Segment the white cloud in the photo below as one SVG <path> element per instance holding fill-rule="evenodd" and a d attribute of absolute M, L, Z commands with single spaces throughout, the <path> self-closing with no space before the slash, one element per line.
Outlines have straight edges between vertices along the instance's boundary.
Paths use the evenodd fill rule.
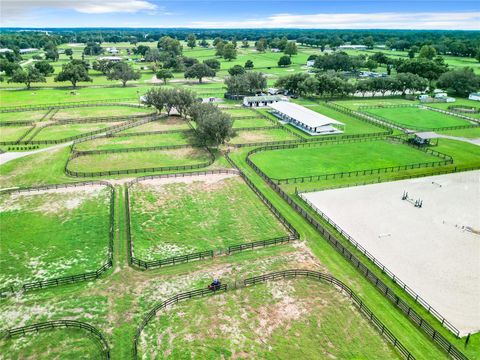
<path fill-rule="evenodd" d="M 348 13 L 326 14 L 297 15 L 293 14 L 275 14 L 263 19 L 250 19 L 242 21 L 230 21 L 226 22 L 216 21 L 196 21 L 192 22 L 187 26 L 206 28 L 310 28 L 333 29 L 442 29 L 475 30 L 480 29 L 480 12 L 451 12 L 447 13 Z"/>
<path fill-rule="evenodd" d="M 30 12 L 38 10 L 53 9 L 71 9 L 81 13 L 94 14 L 117 13 L 136 13 L 142 11 L 146 11 L 150 13 L 154 12 L 159 9 L 158 6 L 148 1 L 142 0 L 55 0 L 0 0 L 1 18 L 6 20 L 10 17 L 21 17 Z"/>

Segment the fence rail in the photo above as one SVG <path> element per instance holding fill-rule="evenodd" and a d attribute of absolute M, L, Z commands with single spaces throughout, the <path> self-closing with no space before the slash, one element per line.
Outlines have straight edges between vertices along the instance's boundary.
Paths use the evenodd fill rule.
<path fill-rule="evenodd" d="M 331 275 L 309 270 L 301 270 L 296 269 L 292 270 L 286 270 L 262 275 L 250 278 L 244 279 L 243 284 L 246 287 L 269 281 L 276 281 L 274 280 L 302 277 L 309 279 L 327 282 L 340 289 L 348 295 L 359 309 L 362 314 L 375 326 L 382 336 L 396 348 L 402 355 L 406 359 L 416 359 L 413 355 L 399 340 L 364 303 L 358 295 L 349 287 L 341 281 Z"/>
<path fill-rule="evenodd" d="M 4 107 L 0 107 L 0 113 L 11 112 L 16 112 L 37 110 L 46 109 L 73 108 L 78 107 L 101 106 L 120 105 L 117 103 L 138 101 L 138 98 L 122 98 L 120 99 L 109 99 L 93 101 L 92 100 L 72 102 L 50 103 L 39 104 L 29 105 L 23 105 Z M 144 106 L 132 104 L 122 104 L 122 106 L 131 106 L 142 107 Z"/>
<path fill-rule="evenodd" d="M 113 266 L 113 252 L 114 230 L 114 220 L 115 192 L 114 188 L 110 183 L 102 181 L 86 181 L 84 182 L 79 182 L 63 184 L 58 184 L 39 186 L 34 187 L 16 188 L 1 190 L 0 194 L 11 194 L 27 192 L 35 192 L 47 190 L 60 189 L 74 187 L 81 187 L 95 185 L 105 186 L 110 189 L 110 197 L 109 220 L 110 218 L 107 261 L 98 269 L 94 271 L 44 280 L 35 281 L 23 284 L 19 287 L 14 285 L 8 287 L 0 288 L 0 297 L 5 297 L 14 294 L 19 291 L 25 292 L 34 290 L 43 289 L 48 287 L 57 286 L 98 279 L 102 275 Z"/>
<path fill-rule="evenodd" d="M 87 331 L 94 336 L 96 340 L 100 345 L 102 349 L 102 354 L 106 360 L 110 359 L 110 349 L 107 341 L 102 333 L 97 329 L 91 325 L 87 323 L 74 320 L 53 320 L 55 321 L 50 321 L 38 323 L 22 327 L 7 329 L 5 332 L 5 337 L 8 339 L 21 336 L 24 336 L 30 333 L 37 334 L 41 331 L 43 331 L 64 328 L 71 328 L 82 329 Z"/>
<path fill-rule="evenodd" d="M 334 249 L 338 252 L 348 261 L 371 283 L 377 288 L 377 290 L 399 309 L 417 326 L 443 350 L 448 354 L 455 359 L 463 360 L 467 360 L 466 356 L 451 343 L 428 322 L 423 318 L 404 300 L 400 297 L 379 278 L 349 250 L 323 225 L 298 204 L 284 191 L 252 162 L 249 157 L 255 149 L 247 154 L 246 161 L 249 166 L 284 200 L 313 227 L 332 245 Z M 458 332 L 454 334 L 458 337 Z"/>
<path fill-rule="evenodd" d="M 147 261 L 136 258 L 134 255 L 133 243 L 131 231 L 130 194 L 129 190 L 133 185 L 142 181 L 161 178 L 179 178 L 195 176 L 204 176 L 214 174 L 232 174 L 241 176 L 250 188 L 252 185 L 246 177 L 237 169 L 221 169 L 217 170 L 211 170 L 200 172 L 165 174 L 147 176 L 134 179 L 128 183 L 125 189 L 126 223 L 126 228 L 128 252 L 129 263 L 146 270 L 151 268 L 174 265 L 181 263 L 200 260 L 226 254 L 229 255 L 236 252 L 274 245 L 284 244 L 298 239 L 299 235 L 293 227 L 268 200 L 263 198 L 259 192 L 254 191 L 269 209 L 288 230 L 291 233 L 287 236 L 230 246 L 226 249 L 213 250 L 209 250 L 190 254 L 186 254 L 159 260 Z"/>

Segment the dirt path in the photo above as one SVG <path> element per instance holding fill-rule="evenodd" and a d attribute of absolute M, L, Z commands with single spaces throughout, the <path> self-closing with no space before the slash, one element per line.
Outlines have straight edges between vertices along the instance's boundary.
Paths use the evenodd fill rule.
<path fill-rule="evenodd" d="M 64 147 L 69 146 L 73 143 L 72 142 L 68 142 L 66 143 L 57 145 L 37 150 L 20 152 L 9 152 L 1 153 L 0 156 L 0 165 L 1 165 L 16 159 L 42 152 L 49 151 Z"/>

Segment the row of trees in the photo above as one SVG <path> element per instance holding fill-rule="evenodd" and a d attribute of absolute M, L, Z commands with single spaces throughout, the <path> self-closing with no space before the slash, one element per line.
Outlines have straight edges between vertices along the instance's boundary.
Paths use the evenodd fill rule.
<path fill-rule="evenodd" d="M 233 123 L 231 116 L 223 112 L 216 106 L 212 104 L 205 104 L 198 101 L 194 93 L 188 90 L 180 89 L 151 88 L 142 98 L 142 102 L 146 105 L 156 108 L 160 112 L 165 110 L 169 116 L 174 108 L 180 116 L 184 117 L 189 116 L 196 124 L 195 134 L 197 141 L 200 145 L 217 146 L 224 143 L 233 135 L 233 131 L 232 127 Z"/>

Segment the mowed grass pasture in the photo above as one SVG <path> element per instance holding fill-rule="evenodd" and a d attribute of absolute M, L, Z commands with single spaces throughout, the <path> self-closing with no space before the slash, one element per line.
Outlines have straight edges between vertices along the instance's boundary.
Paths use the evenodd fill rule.
<path fill-rule="evenodd" d="M 78 119 L 96 117 L 124 117 L 138 115 L 145 115 L 156 112 L 154 108 L 135 106 L 136 107 L 118 105 L 110 106 L 105 106 L 92 106 L 68 108 L 58 109 L 53 115 L 52 120 Z"/>
<path fill-rule="evenodd" d="M 4 287 L 12 286 L 16 287 L 26 283 L 79 274 L 99 269 L 107 260 L 110 223 L 110 190 L 104 186 L 92 185 L 86 187 L 15 193 L 0 193 L 0 229 L 1 234 L 0 251 L 2 255 L 0 259 L 0 281 Z"/>
<path fill-rule="evenodd" d="M 288 141 L 294 140 L 298 140 L 299 138 L 291 133 L 281 128 L 266 129 L 258 130 L 243 130 L 240 128 L 235 131 L 235 136 L 230 139 L 229 143 L 234 145 L 237 144 L 250 144 L 267 142 Z"/>
<path fill-rule="evenodd" d="M 351 302 L 349 298 L 330 285 L 311 280 L 299 278 L 295 280 L 283 280 L 220 293 L 206 298 L 188 300 L 161 310 L 150 322 L 141 334 L 139 352 L 139 357 L 143 359 L 156 359 L 160 357 L 164 359 L 231 359 L 237 358 L 262 359 L 284 359 L 290 357 L 297 359 L 400 359 L 399 355 L 379 336 L 378 332 Z"/>
<path fill-rule="evenodd" d="M 16 141 L 20 139 L 30 128 L 31 130 L 31 126 L 0 126 L 0 141 Z"/>
<path fill-rule="evenodd" d="M 448 127 L 472 125 L 472 122 L 455 116 L 442 113 L 421 106 L 417 107 L 404 107 L 384 108 L 380 107 L 376 108 L 369 108 L 361 110 L 365 113 L 377 116 L 391 123 L 407 128 L 424 130 L 444 128 Z"/>
<path fill-rule="evenodd" d="M 275 217 L 239 176 L 235 175 L 216 175 L 198 176 L 174 179 L 161 179 L 138 182 L 130 188 L 131 220 L 133 251 L 136 258 L 147 261 L 156 260 L 203 251 L 215 249 L 223 249 L 229 246 L 263 240 L 286 235 L 286 231 Z"/>
<path fill-rule="evenodd" d="M 72 171 L 89 173 L 92 172 L 112 172 L 133 169 L 158 168 L 165 167 L 188 166 L 195 166 L 211 161 L 211 156 L 204 148 L 190 147 L 189 148 L 153 150 L 128 152 L 124 152 L 101 154 L 90 154 L 74 158 L 68 162 L 68 169 Z"/>
<path fill-rule="evenodd" d="M 319 146 L 301 147 L 290 149 L 272 150 L 262 151 L 251 155 L 250 159 L 269 177 L 276 179 L 311 176 L 365 170 L 430 162 L 439 160 L 438 158 L 403 144 L 382 140 L 333 144 L 326 144 Z"/>
<path fill-rule="evenodd" d="M 145 123 L 138 126 L 132 127 L 128 129 L 120 131 L 119 134 L 128 133 L 154 132 L 161 131 L 184 130 L 190 129 L 186 120 L 177 116 L 171 116 L 166 118 L 160 118 L 156 120 Z"/>
<path fill-rule="evenodd" d="M 115 126 L 122 124 L 122 122 L 99 122 L 95 123 L 80 123 L 58 124 L 54 124 L 46 126 L 40 127 L 38 132 L 35 133 L 33 137 L 29 139 L 34 141 L 57 140 L 61 140 L 82 135 L 83 134 L 88 134 L 95 131 L 103 130 L 107 130 Z"/>

